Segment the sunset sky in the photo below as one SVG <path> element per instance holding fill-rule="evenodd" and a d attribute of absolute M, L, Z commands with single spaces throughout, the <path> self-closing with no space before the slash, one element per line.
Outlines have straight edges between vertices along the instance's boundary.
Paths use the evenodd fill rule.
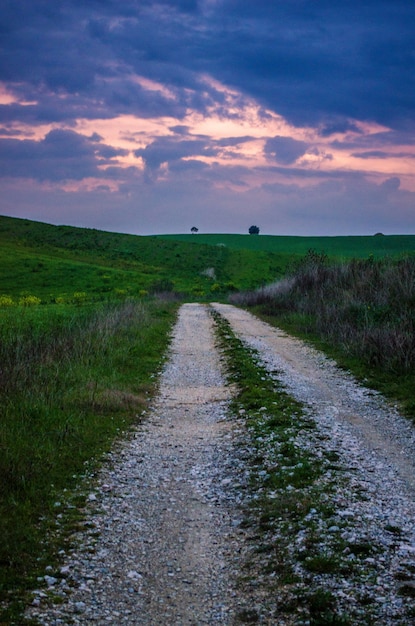
<path fill-rule="evenodd" d="M 42 221 L 139 234 L 187 232 L 195 225 L 201 232 L 246 233 L 251 223 L 259 226 L 262 233 L 296 235 L 398 234 L 415 233 L 415 3 L 405 0 L 2 0 L 0 7 L 0 214 Z"/>

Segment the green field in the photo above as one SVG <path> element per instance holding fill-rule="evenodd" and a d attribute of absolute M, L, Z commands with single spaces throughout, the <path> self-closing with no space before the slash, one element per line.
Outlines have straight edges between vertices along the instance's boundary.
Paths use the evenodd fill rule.
<path fill-rule="evenodd" d="M 161 235 L 157 237 L 167 241 L 196 242 L 202 244 L 217 245 L 224 245 L 233 250 L 246 250 L 266 252 L 291 256 L 296 255 L 303 256 L 310 249 L 325 253 L 329 256 L 339 259 L 364 258 L 372 255 L 376 258 L 390 255 L 395 256 L 405 253 L 415 253 L 415 235 L 392 235 L 358 236 L 314 237 L 254 235 L 206 234 L 189 235 L 184 233 L 176 235 Z"/>
<path fill-rule="evenodd" d="M 137 296 L 157 291 L 174 291 L 186 299 L 210 300 L 220 298 L 233 291 L 251 289 L 280 279 L 291 264 L 312 249 L 338 259 L 396 256 L 415 252 L 415 236 L 331 237 L 287 237 L 260 235 L 182 235 L 138 236 L 65 226 L 57 226 L 21 219 L 0 216 L 0 295 L 9 295 L 17 300 L 24 295 L 33 295 L 48 303 L 73 300 L 74 293 L 80 293 L 89 301 Z"/>
<path fill-rule="evenodd" d="M 154 237 L 145 237 L 64 226 L 55 226 L 42 223 L 0 216 L 0 295 L 5 294 L 18 298 L 28 293 L 37 296 L 45 303 L 55 302 L 57 298 L 66 301 L 73 299 L 74 292 L 84 292 L 90 301 L 128 296 L 137 297 L 143 292 L 173 291 L 188 299 L 207 299 L 216 298 L 233 290 L 253 288 L 264 283 L 272 281 L 284 273 L 288 260 L 287 255 L 268 251 L 258 251 L 205 244 L 200 239 L 182 242 Z"/>

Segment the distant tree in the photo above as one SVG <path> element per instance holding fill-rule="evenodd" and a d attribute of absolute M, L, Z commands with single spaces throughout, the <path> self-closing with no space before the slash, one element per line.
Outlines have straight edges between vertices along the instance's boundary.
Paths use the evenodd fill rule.
<path fill-rule="evenodd" d="M 254 225 L 251 225 L 249 229 L 249 234 L 259 234 L 260 230 L 258 226 Z"/>
<path fill-rule="evenodd" d="M 193 226 L 191 229 L 191 233 L 194 234 L 196 234 L 197 233 L 199 229 L 197 227 Z"/>

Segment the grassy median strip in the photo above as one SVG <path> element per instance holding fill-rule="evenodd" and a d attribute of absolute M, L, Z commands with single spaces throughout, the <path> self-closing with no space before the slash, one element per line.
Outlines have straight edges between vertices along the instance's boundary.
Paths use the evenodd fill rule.
<path fill-rule="evenodd" d="M 318 441 L 319 434 L 314 423 L 300 403 L 288 395 L 278 380 L 278 372 L 268 373 L 261 364 L 257 354 L 242 343 L 232 331 L 229 323 L 214 311 L 219 340 L 226 362 L 229 379 L 239 390 L 231 405 L 233 413 L 246 421 L 250 438 L 248 455 L 251 475 L 244 525 L 250 538 L 249 561 L 240 579 L 248 598 L 251 589 L 260 587 L 270 602 L 265 600 L 261 610 L 269 611 L 267 618 L 285 617 L 288 621 L 283 623 L 321 625 L 330 624 L 341 625 L 370 622 L 371 607 L 363 607 L 357 602 L 358 610 L 367 616 L 355 621 L 338 602 L 338 597 L 330 590 L 337 588 L 334 580 L 344 578 L 368 580 L 371 575 L 363 561 L 377 553 L 379 547 L 371 543 L 363 546 L 348 546 L 339 532 L 329 532 L 336 522 L 335 496 L 346 477 L 335 452 L 316 447 L 308 442 Z M 256 623 L 262 618 L 257 609 L 253 607 L 240 615 L 240 623 Z M 355 553 L 352 561 L 346 557 L 352 549 Z M 345 519 L 344 526 L 355 522 Z"/>
<path fill-rule="evenodd" d="M 59 549 L 64 549 L 65 538 L 79 522 L 79 513 L 85 498 L 80 489 L 93 474 L 103 454 L 120 434 L 139 421 L 154 387 L 158 371 L 169 340 L 169 331 L 174 320 L 177 304 L 152 300 L 90 306 L 68 306 L 16 307 L 4 312 L 0 320 L 0 360 L 1 364 L 0 391 L 2 409 L 0 427 L 0 537 L 0 623 L 13 623 L 19 613 L 22 594 L 36 584 L 37 574 L 52 564 Z"/>

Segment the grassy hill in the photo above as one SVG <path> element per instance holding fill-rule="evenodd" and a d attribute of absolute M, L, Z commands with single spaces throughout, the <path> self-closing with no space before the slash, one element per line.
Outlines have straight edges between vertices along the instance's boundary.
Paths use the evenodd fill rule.
<path fill-rule="evenodd" d="M 237 289 L 248 289 L 269 282 L 282 275 L 288 262 L 287 255 L 278 252 L 265 250 L 259 251 L 205 243 L 200 238 L 178 241 L 154 237 L 135 236 L 67 226 L 57 226 L 26 220 L 0 216 L 0 295 L 6 294 L 16 298 L 29 294 L 37 296 L 45 302 L 72 298 L 74 293 L 81 293 L 92 299 L 110 298 L 122 295 L 136 296 L 148 291 L 173 290 L 189 297 L 210 298 Z"/>
<path fill-rule="evenodd" d="M 0 216 L 0 295 L 8 295 L 16 299 L 32 294 L 45 302 L 70 301 L 76 293 L 89 300 L 110 299 L 116 297 L 135 296 L 154 291 L 175 291 L 190 299 L 212 299 L 236 290 L 247 290 L 269 283 L 282 276 L 290 264 L 311 249 L 342 259 L 390 256 L 398 256 L 404 253 L 415 253 L 415 236 L 329 237 L 291 237 L 258 235 L 184 235 L 136 236 L 68 226 L 56 226 L 28 220 Z"/>
<path fill-rule="evenodd" d="M 246 250 L 277 253 L 281 255 L 296 256 L 303 256 L 311 249 L 337 259 L 366 258 L 372 255 L 376 258 L 387 256 L 397 256 L 402 254 L 411 253 L 415 254 L 415 235 L 395 235 L 351 236 L 321 237 L 253 235 L 207 234 L 190 235 L 186 234 L 162 235 L 158 237 L 167 241 L 196 242 L 212 245 L 223 245 L 233 250 Z"/>

